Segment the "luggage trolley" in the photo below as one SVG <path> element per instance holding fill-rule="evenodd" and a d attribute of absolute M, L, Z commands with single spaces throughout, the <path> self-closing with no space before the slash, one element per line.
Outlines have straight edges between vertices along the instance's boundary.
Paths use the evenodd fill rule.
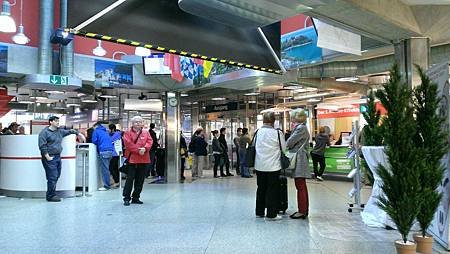
<path fill-rule="evenodd" d="M 348 203 L 348 212 L 353 212 L 353 210 L 358 210 L 363 211 L 365 204 L 361 204 L 361 178 L 360 155 L 361 153 L 359 143 L 359 137 L 360 133 L 359 128 L 359 122 L 358 120 L 353 123 L 352 133 L 351 135 L 352 145 L 352 149 L 347 155 L 348 158 L 352 158 L 353 160 L 352 166 L 353 168 L 347 176 L 349 178 L 353 178 L 353 188 L 350 190 L 349 195 L 350 197 L 354 198 L 354 203 Z"/>

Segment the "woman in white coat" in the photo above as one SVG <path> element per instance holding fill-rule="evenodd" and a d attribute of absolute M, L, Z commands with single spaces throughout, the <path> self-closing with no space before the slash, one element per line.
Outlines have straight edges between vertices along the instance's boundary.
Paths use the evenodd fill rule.
<path fill-rule="evenodd" d="M 307 114 L 301 109 L 296 109 L 291 112 L 291 117 L 292 121 L 296 124 L 295 128 L 292 133 L 288 140 L 286 145 L 290 152 L 297 152 L 297 157 L 296 166 L 293 175 L 297 192 L 297 197 L 298 211 L 290 216 L 293 219 L 306 219 L 308 215 L 309 211 L 309 205 L 308 192 L 306 182 L 306 178 L 310 177 L 308 166 L 308 152 L 307 152 L 309 141 L 310 135 L 306 126 Z"/>

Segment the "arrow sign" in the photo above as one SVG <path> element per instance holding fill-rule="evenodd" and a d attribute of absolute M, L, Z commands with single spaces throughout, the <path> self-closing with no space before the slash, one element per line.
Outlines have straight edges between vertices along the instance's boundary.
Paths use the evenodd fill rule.
<path fill-rule="evenodd" d="M 53 76 L 50 76 L 50 81 L 52 84 L 56 84 L 58 81 L 57 77 L 55 75 L 51 75 Z"/>
<path fill-rule="evenodd" d="M 57 85 L 68 85 L 69 81 L 69 78 L 66 76 L 55 75 L 51 75 L 49 79 L 50 84 Z"/>

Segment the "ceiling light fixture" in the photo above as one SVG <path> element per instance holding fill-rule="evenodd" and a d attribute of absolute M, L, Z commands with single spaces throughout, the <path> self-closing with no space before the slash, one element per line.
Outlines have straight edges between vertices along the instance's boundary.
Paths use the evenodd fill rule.
<path fill-rule="evenodd" d="M 11 33 L 15 33 L 16 31 L 16 24 L 14 20 L 11 16 L 11 7 L 12 5 L 7 0 L 3 0 L 2 8 L 2 12 L 0 14 L 0 32 Z"/>
<path fill-rule="evenodd" d="M 184 97 L 188 97 L 190 95 L 183 93 L 179 96 Z"/>
<path fill-rule="evenodd" d="M 66 92 L 62 91 L 50 90 L 46 91 L 45 92 L 45 93 L 50 94 L 63 94 Z"/>
<path fill-rule="evenodd" d="M 97 47 L 92 50 L 92 53 L 97 56 L 101 56 L 99 57 L 105 56 L 107 52 L 106 51 L 102 46 L 102 42 L 101 40 L 97 40 Z"/>
<path fill-rule="evenodd" d="M 151 50 L 144 47 L 136 47 L 135 50 L 135 55 L 145 57 L 147 57 L 151 55 Z"/>
<path fill-rule="evenodd" d="M 252 92 L 244 94 L 244 96 L 256 96 L 260 94 L 259 92 Z"/>
<path fill-rule="evenodd" d="M 220 97 L 216 97 L 211 99 L 213 101 L 221 101 L 226 100 L 226 98 Z"/>
<path fill-rule="evenodd" d="M 358 77 L 345 77 L 341 78 L 336 78 L 336 81 L 341 82 L 348 82 L 357 81 L 358 79 Z"/>
<path fill-rule="evenodd" d="M 20 24 L 18 27 L 18 33 L 13 36 L 12 39 L 16 44 L 24 45 L 28 43 L 31 40 L 24 34 L 23 17 L 23 0 L 21 0 L 20 13 Z"/>
<path fill-rule="evenodd" d="M 99 102 L 93 97 L 95 96 L 88 96 L 86 97 L 81 100 L 81 102 L 86 103 L 95 103 Z"/>

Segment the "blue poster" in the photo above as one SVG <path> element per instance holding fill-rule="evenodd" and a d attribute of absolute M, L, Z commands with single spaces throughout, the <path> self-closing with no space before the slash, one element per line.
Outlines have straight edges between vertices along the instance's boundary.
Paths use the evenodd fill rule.
<path fill-rule="evenodd" d="M 121 87 L 128 87 L 133 85 L 133 70 L 132 65 L 110 61 L 100 60 L 95 59 L 95 83 L 97 87 L 114 87 L 112 88 Z"/>
<path fill-rule="evenodd" d="M 6 73 L 7 71 L 8 53 L 8 47 L 6 46 L 1 46 L 0 44 L 0 73 Z"/>
<path fill-rule="evenodd" d="M 317 46 L 317 34 L 313 25 L 305 28 L 294 31 L 290 33 L 285 34 L 281 36 L 281 57 L 283 65 L 287 69 L 291 69 L 296 68 L 303 65 L 308 64 L 314 63 L 320 61 L 322 57 L 322 49 Z"/>

